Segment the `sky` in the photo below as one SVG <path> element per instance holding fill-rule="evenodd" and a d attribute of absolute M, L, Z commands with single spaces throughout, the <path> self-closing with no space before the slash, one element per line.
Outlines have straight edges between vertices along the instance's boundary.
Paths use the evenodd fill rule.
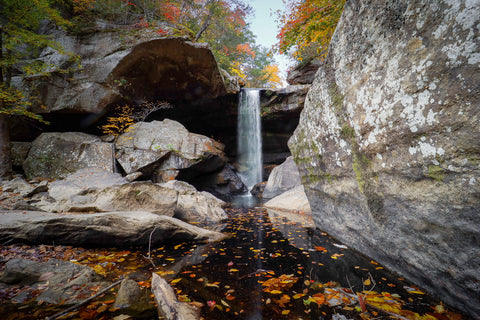
<path fill-rule="evenodd" d="M 250 0 L 246 2 L 254 9 L 254 16 L 247 21 L 251 24 L 251 30 L 256 36 L 256 43 L 268 48 L 270 48 L 277 43 L 276 35 L 277 35 L 279 28 L 275 21 L 275 11 L 285 8 L 282 0 Z M 275 59 L 278 63 L 282 79 L 284 80 L 284 85 L 286 85 L 286 71 L 287 71 L 289 62 L 287 57 L 282 55 L 275 55 Z"/>

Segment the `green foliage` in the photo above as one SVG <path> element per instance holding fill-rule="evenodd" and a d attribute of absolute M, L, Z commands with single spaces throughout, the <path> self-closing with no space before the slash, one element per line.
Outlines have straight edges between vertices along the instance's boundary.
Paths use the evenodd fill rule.
<path fill-rule="evenodd" d="M 31 103 L 26 98 L 22 92 L 12 86 L 12 75 L 20 75 L 24 78 L 41 77 L 47 76 L 54 72 L 67 72 L 70 71 L 54 64 L 48 64 L 37 58 L 41 51 L 48 47 L 69 57 L 69 62 L 77 69 L 78 57 L 71 53 L 65 52 L 62 46 L 50 36 L 38 32 L 42 23 L 49 21 L 63 28 L 71 24 L 52 6 L 56 3 L 51 0 L 3 0 L 1 6 L 2 12 L 0 16 L 0 105 L 0 113 L 22 115 L 41 121 L 41 117 L 27 110 Z"/>
<path fill-rule="evenodd" d="M 278 19 L 281 29 L 277 37 L 279 41 L 277 48 L 280 53 L 290 53 L 297 61 L 302 61 L 325 57 L 328 51 L 328 46 L 344 7 L 345 0 L 288 0 L 285 12 L 278 12 Z"/>

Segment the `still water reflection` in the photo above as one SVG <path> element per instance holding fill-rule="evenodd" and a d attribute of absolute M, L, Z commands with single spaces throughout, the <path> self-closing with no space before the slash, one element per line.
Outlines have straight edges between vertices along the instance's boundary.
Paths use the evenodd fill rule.
<path fill-rule="evenodd" d="M 352 250 L 313 227 L 308 217 L 297 215 L 293 221 L 288 215 L 258 207 L 251 209 L 243 208 L 255 205 L 253 197 L 244 196 L 236 199 L 235 208 L 228 210 L 231 217 L 223 231 L 232 235 L 229 239 L 200 247 L 200 252 L 189 251 L 177 260 L 176 265 L 183 259 L 190 259 L 189 263 L 183 263 L 172 278 L 177 291 L 186 299 L 203 303 L 202 314 L 204 319 L 363 319 L 367 317 L 389 320 L 394 310 L 400 311 L 405 318 L 419 319 L 427 313 L 433 318 L 432 311 L 439 303 L 370 259 Z M 359 305 L 357 292 L 369 301 L 366 307 Z M 192 254 L 198 256 L 194 260 Z"/>

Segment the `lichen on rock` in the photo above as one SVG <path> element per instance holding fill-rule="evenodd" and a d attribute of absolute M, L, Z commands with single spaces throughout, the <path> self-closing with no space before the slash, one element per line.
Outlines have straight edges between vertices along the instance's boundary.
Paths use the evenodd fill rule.
<path fill-rule="evenodd" d="M 374 0 L 347 2 L 331 43 L 329 55 L 319 70 L 308 94 L 298 127 L 288 143 L 299 169 L 317 226 L 411 279 L 453 305 L 476 317 L 480 317 L 480 309 L 476 302 L 480 297 L 478 264 L 480 253 L 476 240 L 480 233 L 479 197 L 480 191 L 480 168 L 478 164 L 480 149 L 479 111 L 480 55 L 479 26 L 480 6 L 478 2 L 441 0 L 433 2 L 422 0 L 413 2 L 404 0 L 391 2 Z"/>

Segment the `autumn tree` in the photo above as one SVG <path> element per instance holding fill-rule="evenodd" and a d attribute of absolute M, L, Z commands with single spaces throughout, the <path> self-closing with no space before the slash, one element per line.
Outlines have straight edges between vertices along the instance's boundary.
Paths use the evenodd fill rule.
<path fill-rule="evenodd" d="M 309 60 L 317 58 L 323 59 L 326 55 L 328 51 L 328 46 L 344 7 L 345 0 L 286 0 L 286 11 L 278 13 L 278 21 L 281 27 L 280 31 L 277 37 L 279 41 L 277 48 L 280 53 L 284 53 L 291 54 L 297 61 Z"/>
<path fill-rule="evenodd" d="M 53 0 L 1 0 L 0 5 L 0 178 L 9 177 L 12 171 L 10 145 L 7 119 L 11 115 L 20 115 L 43 121 L 40 116 L 28 111 L 29 101 L 13 84 L 14 80 L 18 81 L 30 77 L 46 76 L 52 72 L 59 71 L 58 66 L 47 64 L 36 58 L 42 49 L 49 47 L 62 53 L 62 47 L 49 36 L 37 33 L 42 21 L 49 21 L 61 27 L 66 27 L 68 23 L 52 5 Z"/>

